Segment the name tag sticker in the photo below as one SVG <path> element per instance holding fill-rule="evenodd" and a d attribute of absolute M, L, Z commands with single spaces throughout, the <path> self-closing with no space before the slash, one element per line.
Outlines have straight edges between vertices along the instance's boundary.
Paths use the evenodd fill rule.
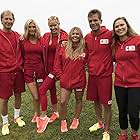
<path fill-rule="evenodd" d="M 37 79 L 37 83 L 43 82 L 43 79 Z"/>
<path fill-rule="evenodd" d="M 100 44 L 109 44 L 109 39 L 100 39 Z"/>
<path fill-rule="evenodd" d="M 125 49 L 127 51 L 135 51 L 136 50 L 134 45 L 130 45 L 132 46 L 126 46 Z"/>

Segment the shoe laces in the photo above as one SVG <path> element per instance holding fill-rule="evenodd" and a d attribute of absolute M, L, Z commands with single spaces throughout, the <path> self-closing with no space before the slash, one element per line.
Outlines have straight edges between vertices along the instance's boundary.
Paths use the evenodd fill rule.
<path fill-rule="evenodd" d="M 139 140 L 139 138 L 138 134 L 132 134 L 131 137 L 132 135 L 132 140 Z"/>
<path fill-rule="evenodd" d="M 9 134 L 9 125 L 11 125 L 7 123 L 3 125 L 2 128 L 2 135 L 3 135 Z"/>
<path fill-rule="evenodd" d="M 50 118 L 51 120 L 55 120 L 55 119 L 59 118 L 59 114 L 57 112 L 53 112 Z"/>
<path fill-rule="evenodd" d="M 74 118 L 72 122 L 72 126 L 75 127 L 79 124 L 79 119 Z"/>
<path fill-rule="evenodd" d="M 119 138 L 118 140 L 127 140 L 128 138 L 127 134 L 121 134 L 120 133 Z"/>
<path fill-rule="evenodd" d="M 67 123 L 66 120 L 62 120 L 61 122 L 61 126 L 62 128 L 66 128 L 67 127 Z"/>
<path fill-rule="evenodd" d="M 23 118 L 24 117 L 19 117 L 15 119 L 15 123 L 17 123 L 19 127 L 23 127 L 25 124 L 26 123 L 22 120 Z"/>
<path fill-rule="evenodd" d="M 104 131 L 106 132 L 103 132 L 103 139 L 101 140 L 110 140 L 110 135 L 108 131 Z"/>

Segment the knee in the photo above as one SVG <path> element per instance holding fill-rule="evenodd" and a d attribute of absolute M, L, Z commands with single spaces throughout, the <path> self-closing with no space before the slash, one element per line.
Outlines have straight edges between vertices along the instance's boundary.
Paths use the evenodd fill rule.
<path fill-rule="evenodd" d="M 33 99 L 36 101 L 39 101 L 39 96 L 37 95 L 33 95 Z"/>
<path fill-rule="evenodd" d="M 82 99 L 80 98 L 78 99 L 76 99 L 76 104 L 82 104 Z"/>
<path fill-rule="evenodd" d="M 104 107 L 105 112 L 109 112 L 107 113 L 111 112 L 111 106 L 109 105 L 105 106 Z"/>
<path fill-rule="evenodd" d="M 67 106 L 67 101 L 64 100 L 60 102 L 61 109 L 62 108 L 63 108 Z"/>

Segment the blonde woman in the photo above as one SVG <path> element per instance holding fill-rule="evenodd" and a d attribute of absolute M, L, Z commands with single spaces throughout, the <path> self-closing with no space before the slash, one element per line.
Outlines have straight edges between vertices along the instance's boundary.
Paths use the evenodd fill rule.
<path fill-rule="evenodd" d="M 67 114 L 67 108 L 68 102 L 70 98 L 70 95 L 74 90 L 76 103 L 75 110 L 72 122 L 70 126 L 70 129 L 77 129 L 77 128 L 79 124 L 79 118 L 82 108 L 82 99 L 86 83 L 85 68 L 85 46 L 83 37 L 81 29 L 77 27 L 73 27 L 70 31 L 69 33 L 68 40 L 66 47 L 66 48 L 62 46 L 58 51 L 56 55 L 55 66 L 54 64 L 54 69 L 56 76 L 60 81 L 61 90 L 60 99 L 60 107 L 61 127 L 61 132 L 66 132 L 68 131 L 66 118 Z"/>
<path fill-rule="evenodd" d="M 31 93 L 33 100 L 34 111 L 35 111 L 34 115 L 31 121 L 32 123 L 37 122 L 38 125 L 38 129 L 40 129 L 40 126 L 38 122 L 38 118 L 40 115 L 40 107 L 38 89 L 39 85 L 42 83 L 45 77 L 45 72 L 43 62 L 43 49 L 44 45 L 43 44 L 43 40 L 41 37 L 40 30 L 37 24 L 33 19 L 28 19 L 24 26 L 24 33 L 23 48 L 24 66 L 24 75 L 25 81 Z"/>
<path fill-rule="evenodd" d="M 56 82 L 53 68 L 54 64 L 55 55 L 57 50 L 67 39 L 67 34 L 64 30 L 60 29 L 60 23 L 58 17 L 54 16 L 50 16 L 52 17 L 48 18 L 48 24 L 50 31 L 50 32 L 45 33 L 43 36 L 44 42 L 46 47 L 45 47 L 43 51 L 44 55 L 44 61 L 45 67 L 46 77 L 43 83 L 40 87 L 39 89 L 41 108 L 42 112 L 41 116 L 43 119 L 44 120 L 40 120 L 41 126 L 42 124 L 42 129 L 39 130 L 38 133 L 42 133 L 46 128 L 48 124 L 47 113 L 48 99 L 46 94 L 49 90 L 50 91 L 50 95 L 52 106 L 52 114 L 51 114 L 49 123 L 53 123 L 55 120 L 59 118 L 59 114 L 57 108 L 57 94 L 55 82 L 56 84 Z"/>

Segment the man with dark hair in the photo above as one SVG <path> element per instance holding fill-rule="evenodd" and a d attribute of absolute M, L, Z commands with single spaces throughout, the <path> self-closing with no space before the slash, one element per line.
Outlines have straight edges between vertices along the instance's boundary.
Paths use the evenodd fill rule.
<path fill-rule="evenodd" d="M 88 17 L 89 25 L 92 31 L 86 35 L 85 39 L 88 56 L 88 72 L 89 76 L 88 77 L 87 96 L 87 100 L 94 101 L 95 111 L 97 118 L 98 122 L 89 128 L 90 131 L 95 131 L 101 128 L 103 128 L 104 129 L 103 138 L 102 140 L 110 140 L 110 136 L 109 131 L 111 120 L 111 114 L 112 94 L 112 79 L 113 63 L 111 46 L 112 42 L 112 32 L 108 30 L 105 26 L 101 26 L 102 21 L 101 16 L 102 16 L 100 11 L 96 9 L 93 9 L 95 10 L 91 10 L 88 14 Z M 104 108 L 104 112 L 105 126 L 102 119 L 102 106 Z"/>

